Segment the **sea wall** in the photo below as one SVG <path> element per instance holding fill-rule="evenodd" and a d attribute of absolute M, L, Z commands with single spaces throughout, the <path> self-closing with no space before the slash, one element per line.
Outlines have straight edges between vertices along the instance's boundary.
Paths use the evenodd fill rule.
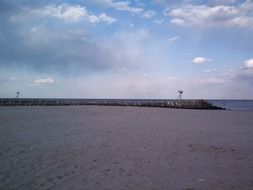
<path fill-rule="evenodd" d="M 190 109 L 223 109 L 223 108 L 215 106 L 205 100 L 155 100 L 149 99 L 151 100 L 145 99 L 146 100 L 117 99 L 48 99 L 26 98 L 22 98 L 18 99 L 14 98 L 0 98 L 0 106 L 56 106 L 79 105 L 89 105 L 112 106 L 128 106 L 151 107 L 173 108 Z"/>

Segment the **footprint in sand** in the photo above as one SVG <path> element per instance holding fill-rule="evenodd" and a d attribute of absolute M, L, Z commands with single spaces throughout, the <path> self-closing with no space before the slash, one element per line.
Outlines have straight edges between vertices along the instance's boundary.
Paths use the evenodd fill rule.
<path fill-rule="evenodd" d="M 122 167 L 121 169 L 120 167 L 119 172 L 121 174 L 125 173 L 125 171 Z"/>
<path fill-rule="evenodd" d="M 46 182 L 48 182 L 53 183 L 54 179 L 55 178 L 51 177 L 47 179 Z"/>
<path fill-rule="evenodd" d="M 57 179 L 61 180 L 62 178 L 63 180 L 63 176 L 59 175 L 58 177 L 57 175 Z"/>

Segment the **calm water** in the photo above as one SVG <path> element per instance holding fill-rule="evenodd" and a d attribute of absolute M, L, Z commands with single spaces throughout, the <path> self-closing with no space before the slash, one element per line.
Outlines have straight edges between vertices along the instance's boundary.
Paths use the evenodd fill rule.
<path fill-rule="evenodd" d="M 214 105 L 225 108 L 229 110 L 238 111 L 252 111 L 253 113 L 253 100 L 207 100 L 210 102 Z"/>

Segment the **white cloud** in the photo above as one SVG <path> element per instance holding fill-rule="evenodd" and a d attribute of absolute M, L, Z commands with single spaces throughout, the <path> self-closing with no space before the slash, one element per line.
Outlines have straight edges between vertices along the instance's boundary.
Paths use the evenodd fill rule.
<path fill-rule="evenodd" d="M 180 26 L 185 26 L 186 24 L 184 20 L 182 19 L 174 18 L 176 19 L 171 19 L 170 23 L 171 22 L 173 24 Z"/>
<path fill-rule="evenodd" d="M 184 4 L 194 1 L 192 0 L 153 0 L 155 3 L 165 5 L 171 5 L 180 4 Z"/>
<path fill-rule="evenodd" d="M 16 79 L 18 78 L 13 76 L 9 78 L 12 82 L 13 81 L 18 80 Z"/>
<path fill-rule="evenodd" d="M 212 73 L 217 72 L 217 69 L 208 69 L 203 72 L 205 73 Z"/>
<path fill-rule="evenodd" d="M 81 18 L 89 16 L 88 15 L 88 14 L 85 7 L 82 7 L 78 5 L 72 5 L 65 3 L 64 3 L 57 6 L 58 5 L 49 5 L 41 9 L 36 10 L 34 11 L 40 13 L 38 14 L 43 14 L 43 15 L 55 17 L 65 19 L 71 21 L 79 21 Z"/>
<path fill-rule="evenodd" d="M 101 13 L 103 14 L 99 15 L 99 17 L 98 17 L 101 22 L 104 22 L 108 24 L 111 24 L 116 21 L 116 19 L 106 15 L 105 13 Z"/>
<path fill-rule="evenodd" d="M 225 82 L 224 79 L 216 78 L 207 78 L 209 79 L 205 79 L 198 81 L 201 83 L 218 84 L 221 84 Z"/>
<path fill-rule="evenodd" d="M 245 63 L 245 69 L 253 69 L 253 57 L 252 59 L 246 60 Z"/>
<path fill-rule="evenodd" d="M 144 11 L 146 10 L 140 7 L 131 6 L 131 2 L 129 1 L 122 1 L 104 0 L 92 0 L 92 4 L 93 3 L 97 5 L 105 7 L 109 7 L 119 11 L 123 11 L 128 12 L 133 15 L 138 15 L 142 17 L 143 18 L 151 18 L 156 15 L 156 12 L 154 10 L 150 10 Z"/>
<path fill-rule="evenodd" d="M 142 15 L 143 18 L 151 18 L 156 15 L 156 12 L 152 10 L 147 10 L 149 11 L 145 11 Z"/>
<path fill-rule="evenodd" d="M 142 8 L 135 7 L 131 7 L 128 5 L 130 4 L 125 2 L 121 4 L 120 3 L 122 2 L 117 2 L 119 3 L 115 3 L 113 7 L 115 7 L 116 10 L 125 11 L 130 12 L 132 14 L 140 14 L 145 10 Z"/>
<path fill-rule="evenodd" d="M 143 8 L 135 7 L 130 6 L 130 2 L 128 1 L 119 1 L 115 2 L 112 0 L 92 0 L 92 2 L 98 5 L 107 7 L 111 7 L 117 10 L 122 11 L 130 12 L 132 14 L 141 14 L 144 10 Z"/>
<path fill-rule="evenodd" d="M 209 6 L 207 5 L 185 5 L 181 7 L 172 9 L 168 8 L 164 10 L 164 14 L 171 17 L 170 23 L 180 26 L 189 26 L 212 27 L 223 27 L 221 26 L 230 27 L 245 27 L 252 28 L 253 24 L 253 18 L 252 14 L 253 8 L 253 2 L 250 0 L 248 0 L 243 3 L 238 5 L 230 5 L 232 6 L 224 5 Z"/>
<path fill-rule="evenodd" d="M 166 20 L 162 19 L 157 19 L 153 21 L 155 24 L 161 24 Z"/>
<path fill-rule="evenodd" d="M 229 5 L 234 4 L 239 1 L 237 0 L 213 0 L 209 3 L 212 5 Z"/>
<path fill-rule="evenodd" d="M 43 85 L 52 84 L 56 81 L 52 78 L 38 78 L 40 79 L 36 79 L 33 81 L 33 85 Z"/>
<path fill-rule="evenodd" d="M 29 18 L 30 17 L 38 16 L 53 17 L 60 19 L 62 19 L 68 22 L 76 22 L 85 21 L 93 24 L 103 22 L 107 24 L 111 24 L 116 21 L 116 19 L 107 15 L 103 13 L 99 15 L 95 15 L 88 12 L 84 6 L 77 5 L 65 3 L 63 3 L 58 5 L 52 4 L 48 5 L 44 7 L 36 9 L 32 9 L 26 8 L 23 13 L 19 15 L 15 15 L 10 18 L 12 21 L 16 21 Z"/>
<path fill-rule="evenodd" d="M 168 42 L 173 42 L 178 40 L 182 37 L 178 36 L 172 36 L 174 37 L 170 37 L 168 40 Z"/>
<path fill-rule="evenodd" d="M 198 64 L 202 64 L 208 62 L 209 62 L 212 60 L 204 57 L 197 57 L 195 58 L 194 58 L 192 62 Z"/>

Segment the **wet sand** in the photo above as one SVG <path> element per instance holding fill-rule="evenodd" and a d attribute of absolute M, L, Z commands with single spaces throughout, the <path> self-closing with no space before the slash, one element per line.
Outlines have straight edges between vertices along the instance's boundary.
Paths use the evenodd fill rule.
<path fill-rule="evenodd" d="M 240 112 L 205 110 L 189 110 L 154 108 L 89 106 L 67 106 L 65 107 L 0 107 L 0 190 L 7 190 L 45 190 L 125 190 L 212 190 L 253 190 L 253 112 Z"/>

